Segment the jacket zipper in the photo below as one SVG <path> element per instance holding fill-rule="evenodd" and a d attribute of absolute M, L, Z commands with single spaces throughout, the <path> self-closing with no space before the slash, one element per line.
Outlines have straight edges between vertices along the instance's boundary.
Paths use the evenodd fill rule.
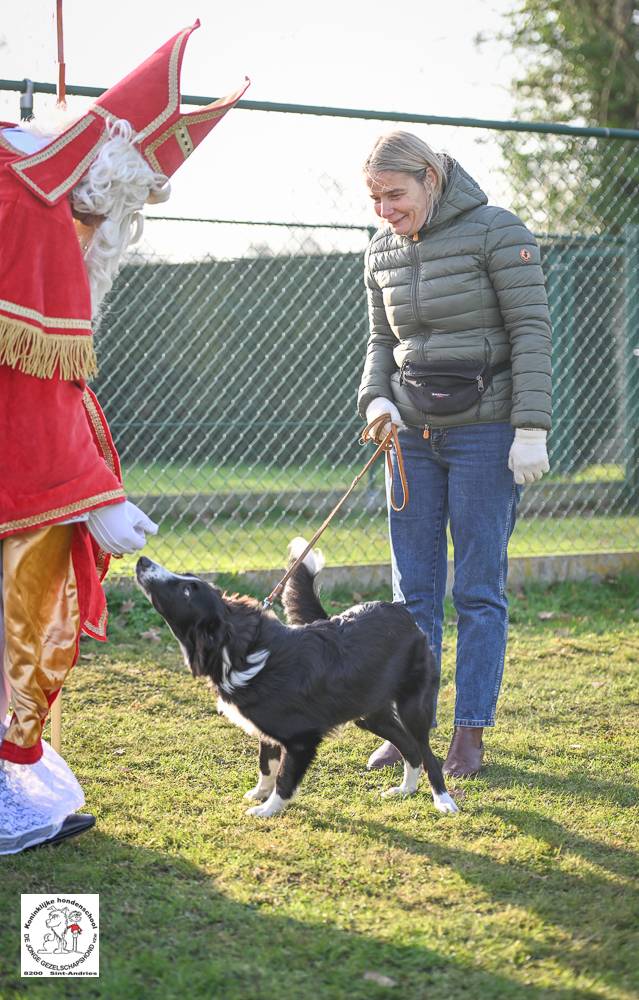
<path fill-rule="evenodd" d="M 419 235 L 415 234 L 412 241 L 411 250 L 411 255 L 413 258 L 413 268 L 412 287 L 411 292 L 415 318 L 418 323 L 420 321 L 419 308 L 418 288 L 419 274 L 419 253 L 418 249 L 419 239 Z M 430 424 L 424 424 L 423 433 L 423 439 L 427 441 L 430 437 Z"/>
<path fill-rule="evenodd" d="M 419 253 L 418 249 L 419 241 L 419 237 L 413 240 L 411 246 L 411 255 L 413 259 L 413 270 L 411 296 L 416 322 L 420 323 L 418 291 L 419 271 Z"/>

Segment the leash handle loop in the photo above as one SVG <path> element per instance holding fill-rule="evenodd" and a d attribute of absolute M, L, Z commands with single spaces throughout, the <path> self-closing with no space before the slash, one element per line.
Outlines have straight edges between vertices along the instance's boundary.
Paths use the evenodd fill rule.
<path fill-rule="evenodd" d="M 409 493 L 402 451 L 399 442 L 396 425 L 391 422 L 390 413 L 385 413 L 378 416 L 365 427 L 360 438 L 360 443 L 364 444 L 370 441 L 377 442 L 379 433 L 385 424 L 390 422 L 392 428 L 383 439 L 380 447 L 386 452 L 386 461 L 390 479 L 390 501 L 392 508 L 399 513 L 407 507 L 409 500 Z M 395 500 L 395 488 L 394 473 L 391 455 L 391 450 L 395 451 L 402 490 L 402 502 L 399 506 Z M 375 452 L 375 459 L 379 452 Z"/>

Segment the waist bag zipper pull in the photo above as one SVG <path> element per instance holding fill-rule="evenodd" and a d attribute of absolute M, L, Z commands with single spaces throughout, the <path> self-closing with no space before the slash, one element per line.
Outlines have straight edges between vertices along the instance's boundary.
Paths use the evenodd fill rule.
<path fill-rule="evenodd" d="M 430 437 L 430 426 L 427 424 L 424 425 L 423 434 L 423 438 L 427 441 Z"/>

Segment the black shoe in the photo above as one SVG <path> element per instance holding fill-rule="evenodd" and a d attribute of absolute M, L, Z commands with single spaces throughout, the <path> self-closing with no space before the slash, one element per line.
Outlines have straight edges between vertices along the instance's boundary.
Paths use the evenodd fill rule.
<path fill-rule="evenodd" d="M 65 818 L 59 831 L 51 837 L 37 844 L 31 845 L 27 850 L 55 844 L 86 831 L 95 825 L 95 817 L 90 814 L 71 814 Z"/>

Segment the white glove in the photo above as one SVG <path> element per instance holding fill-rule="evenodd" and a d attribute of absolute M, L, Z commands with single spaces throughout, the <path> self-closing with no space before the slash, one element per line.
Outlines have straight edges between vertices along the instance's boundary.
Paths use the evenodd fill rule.
<path fill-rule="evenodd" d="M 159 527 L 139 508 L 129 500 L 90 511 L 87 522 L 88 529 L 102 550 L 117 556 L 134 552 L 142 548 L 146 542 L 145 533 L 155 535 Z"/>
<path fill-rule="evenodd" d="M 546 443 L 547 431 L 540 429 L 516 428 L 514 440 L 509 453 L 508 468 L 513 472 L 515 483 L 520 485 L 532 483 L 541 479 L 543 474 L 549 471 L 549 464 Z"/>
<path fill-rule="evenodd" d="M 390 420 L 383 424 L 380 429 L 376 430 L 374 438 L 379 444 L 391 429 L 391 423 L 397 426 L 398 430 L 405 427 L 400 414 L 394 403 L 385 397 L 375 397 L 368 405 L 366 409 L 366 421 L 367 425 L 382 414 L 389 414 Z"/>

